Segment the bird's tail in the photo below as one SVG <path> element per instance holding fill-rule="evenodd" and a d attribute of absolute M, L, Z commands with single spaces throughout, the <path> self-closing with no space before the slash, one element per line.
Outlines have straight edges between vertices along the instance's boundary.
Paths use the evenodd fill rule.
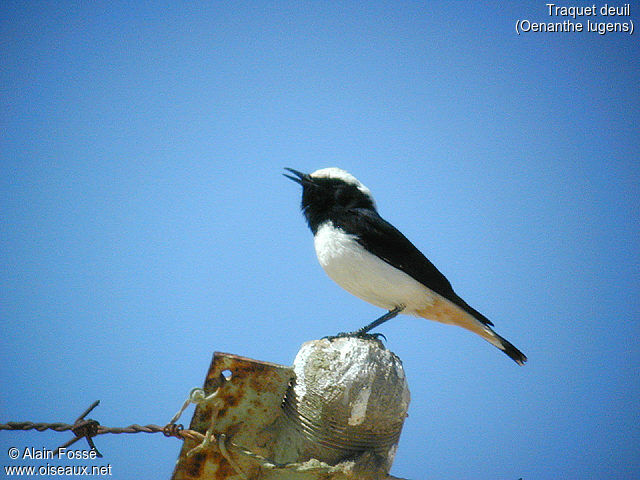
<path fill-rule="evenodd" d="M 473 321 L 466 324 L 459 325 L 477 334 L 502 351 L 519 365 L 524 365 L 528 358 L 517 348 L 510 342 L 498 334 L 490 327 L 479 322 L 471 317 Z"/>
<path fill-rule="evenodd" d="M 527 357 L 517 348 L 511 343 L 507 340 L 496 333 L 494 331 L 493 333 L 499 344 L 490 342 L 495 345 L 513 360 L 519 365 L 523 365 L 527 362 Z"/>
<path fill-rule="evenodd" d="M 491 323 L 484 317 L 480 317 L 485 321 L 478 320 L 475 316 L 449 301 L 442 298 L 436 300 L 432 306 L 425 310 L 416 312 L 419 316 L 444 323 L 449 324 L 457 325 L 470 331 L 477 334 L 502 351 L 519 365 L 524 365 L 528 358 L 517 348 L 507 340 L 499 335 L 491 328 Z M 474 309 L 470 310 L 477 313 Z"/>

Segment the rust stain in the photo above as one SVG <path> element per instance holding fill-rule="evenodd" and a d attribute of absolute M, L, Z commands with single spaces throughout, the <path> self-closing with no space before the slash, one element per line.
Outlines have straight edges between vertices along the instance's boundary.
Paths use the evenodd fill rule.
<path fill-rule="evenodd" d="M 204 453 L 195 453 L 184 461 L 185 471 L 187 475 L 193 478 L 198 478 L 202 473 L 204 468 L 204 464 L 207 457 Z"/>

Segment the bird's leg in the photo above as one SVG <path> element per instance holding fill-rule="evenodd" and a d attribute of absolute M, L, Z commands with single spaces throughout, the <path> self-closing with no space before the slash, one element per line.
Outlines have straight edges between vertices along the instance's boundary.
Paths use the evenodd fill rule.
<path fill-rule="evenodd" d="M 356 336 L 362 336 L 367 333 L 371 330 L 391 319 L 397 316 L 405 307 L 404 305 L 399 305 L 369 324 L 352 333 Z"/>
<path fill-rule="evenodd" d="M 374 321 L 364 327 L 352 332 L 342 332 L 336 335 L 327 336 L 322 338 L 332 340 L 338 338 L 355 337 L 374 339 L 379 341 L 379 337 L 387 338 L 382 334 L 369 334 L 368 332 L 374 328 L 391 319 L 398 315 L 406 307 L 403 305 L 399 305 Z"/>

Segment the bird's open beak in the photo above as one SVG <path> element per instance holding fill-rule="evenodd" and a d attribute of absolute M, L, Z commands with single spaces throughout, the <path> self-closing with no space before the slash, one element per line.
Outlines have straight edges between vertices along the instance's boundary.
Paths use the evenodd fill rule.
<path fill-rule="evenodd" d="M 305 183 L 310 183 L 310 179 L 309 175 L 293 169 L 284 167 L 286 168 L 284 169 L 296 175 L 296 177 L 286 174 L 282 175 L 301 185 L 303 185 L 303 181 Z"/>

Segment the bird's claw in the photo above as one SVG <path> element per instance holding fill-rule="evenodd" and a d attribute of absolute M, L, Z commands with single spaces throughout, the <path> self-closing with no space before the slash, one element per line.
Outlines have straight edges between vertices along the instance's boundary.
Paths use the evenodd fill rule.
<path fill-rule="evenodd" d="M 381 342 L 380 337 L 382 337 L 386 342 L 388 338 L 381 333 L 369 333 L 358 330 L 351 332 L 341 332 L 335 335 L 331 335 L 323 337 L 323 339 L 332 340 L 339 338 L 346 338 L 351 337 L 360 338 L 366 340 L 373 340 Z"/>

